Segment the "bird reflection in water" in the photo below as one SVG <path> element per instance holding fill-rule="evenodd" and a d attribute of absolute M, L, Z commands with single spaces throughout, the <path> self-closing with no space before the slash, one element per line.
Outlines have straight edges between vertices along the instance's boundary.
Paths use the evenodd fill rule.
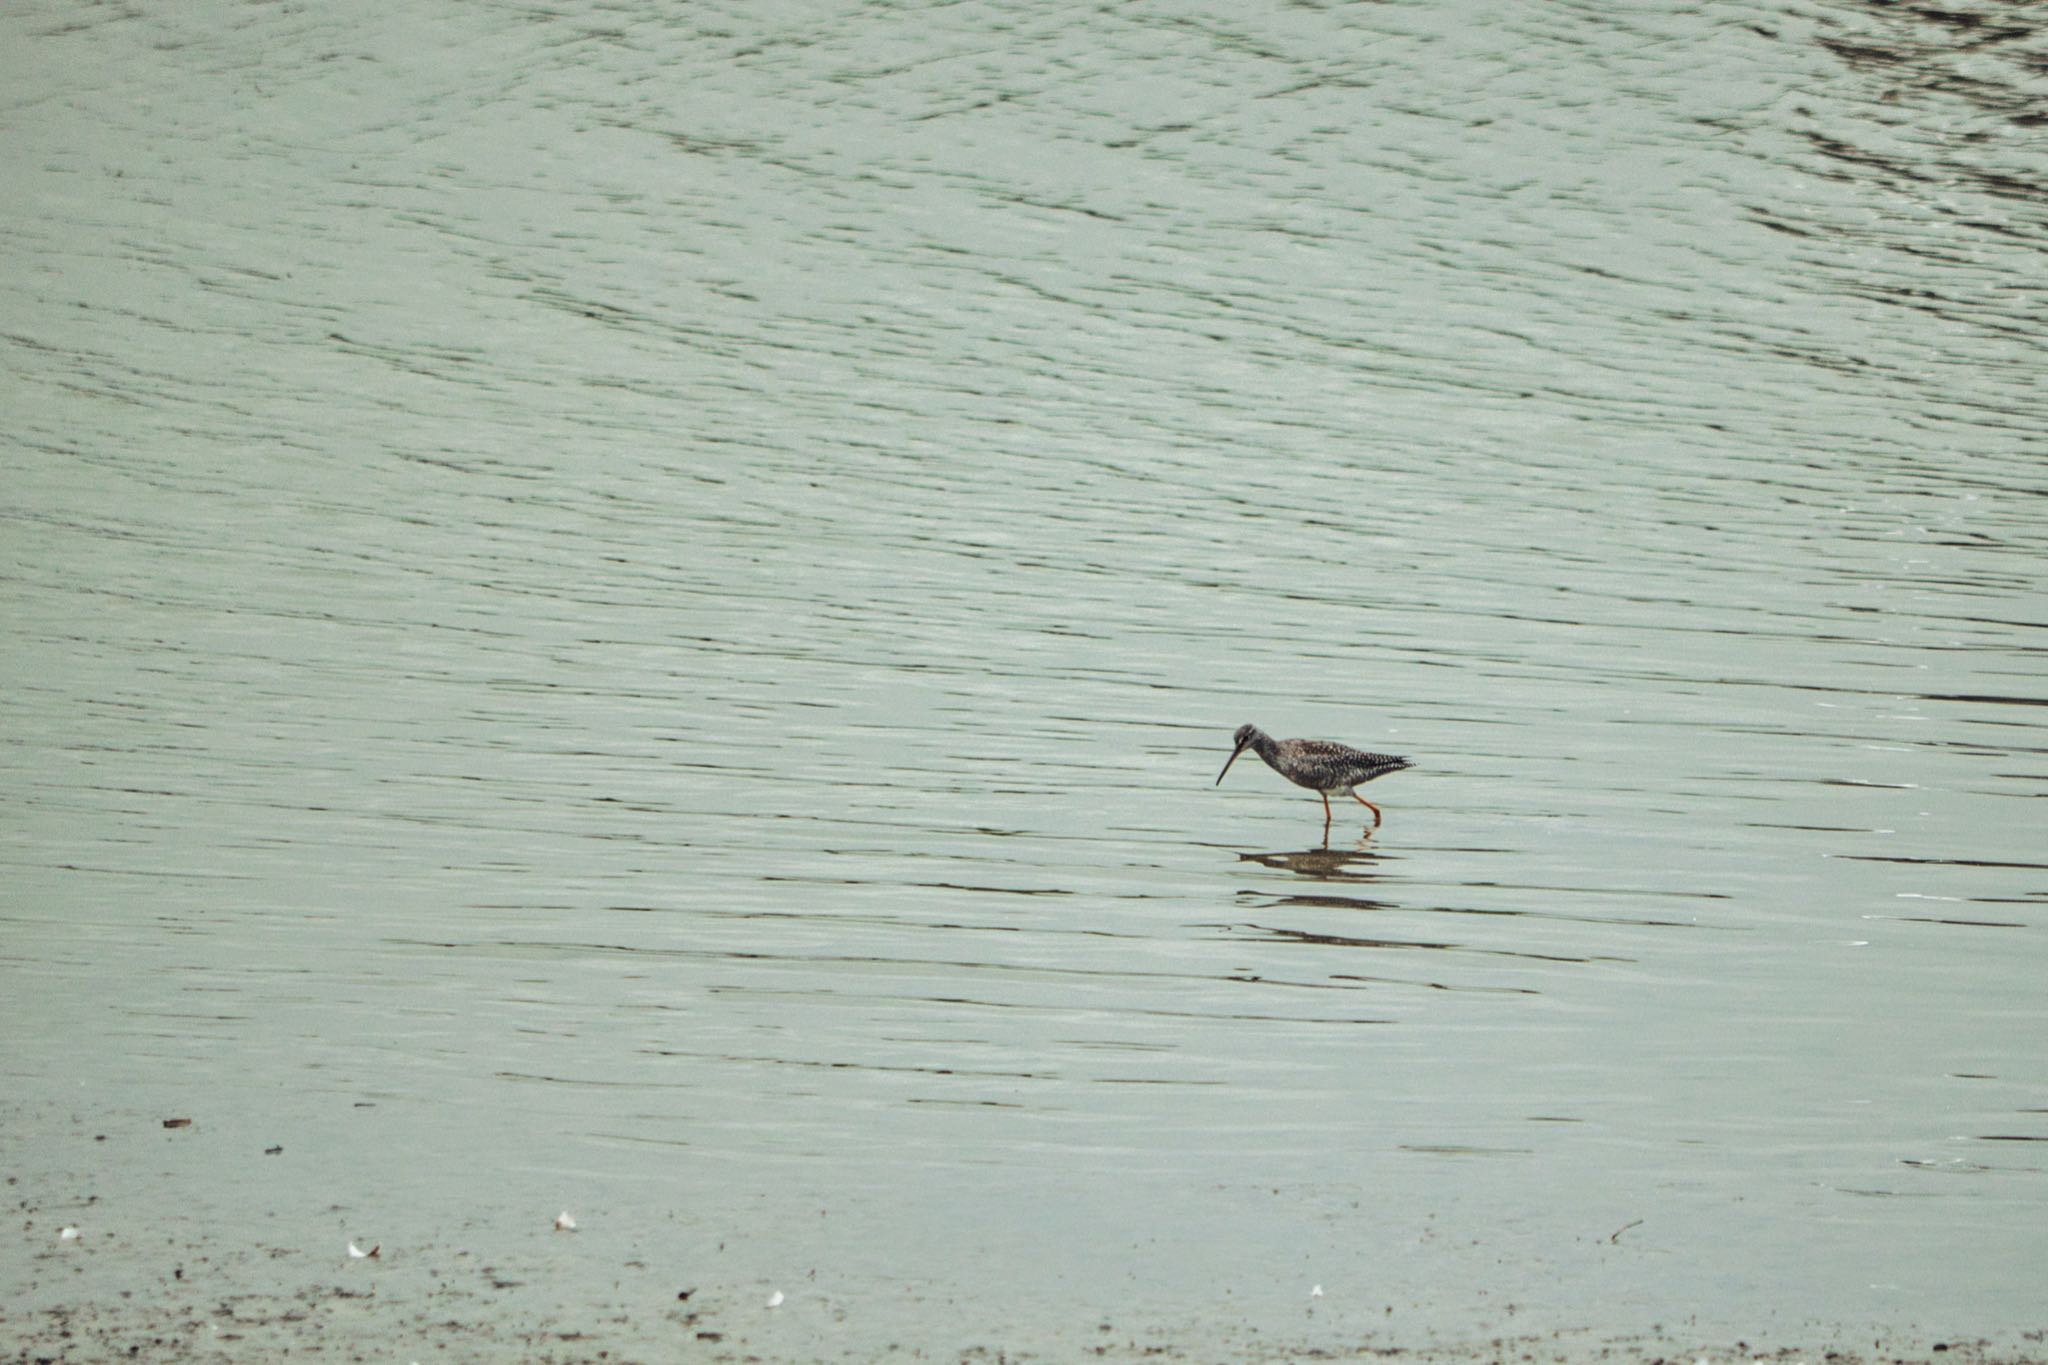
<path fill-rule="evenodd" d="M 1348 849 L 1325 847 L 1297 851 L 1239 852 L 1238 860 L 1258 863 L 1263 866 L 1318 880 L 1348 882 L 1370 881 L 1375 877 L 1374 865 L 1379 862 L 1381 856 L 1365 848 L 1368 836 L 1361 836 L 1356 847 Z"/>

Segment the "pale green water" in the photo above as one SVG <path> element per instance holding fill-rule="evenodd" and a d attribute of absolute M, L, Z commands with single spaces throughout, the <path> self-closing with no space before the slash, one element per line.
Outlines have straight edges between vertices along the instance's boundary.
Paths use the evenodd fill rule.
<path fill-rule="evenodd" d="M 487 1360 L 583 1332 L 565 1357 L 742 1348 L 772 1359 L 1009 1347 L 1059 1358 L 1129 1340 L 1229 1358 L 1542 1332 L 1865 1345 L 2038 1330 L 2048 1214 L 2048 868 L 2041 252 L 2048 229 L 2039 75 L 2048 34 L 2023 6 L 1916 13 L 1852 6 L 1472 7 L 196 6 L 156 15 L 38 4 L 1 16 L 0 437 L 0 966 L 10 1007 L 0 1139 L 24 1229 L 0 1273 L 20 1344 L 52 1309 L 134 1293 L 109 1321 L 216 1349 L 215 1302 L 255 1295 L 243 1340 Z M 1211 784 L 1243 721 L 1410 755 L 1418 766 L 1368 789 L 1388 820 L 1369 842 L 1255 763 Z M 376 1290 L 293 1323 L 259 1308 L 329 1284 Z"/>

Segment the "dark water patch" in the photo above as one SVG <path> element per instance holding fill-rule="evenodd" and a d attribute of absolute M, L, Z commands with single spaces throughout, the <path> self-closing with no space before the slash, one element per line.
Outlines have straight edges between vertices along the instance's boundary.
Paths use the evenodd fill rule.
<path fill-rule="evenodd" d="M 1438 991 L 1465 993 L 1533 996 L 1543 994 L 1534 988 L 1528 987 L 1485 985 L 1350 973 L 1331 973 L 1331 981 L 1349 981 L 1372 985 L 1415 987 Z"/>
<path fill-rule="evenodd" d="M 1905 865 L 2048 871 L 2048 863 L 2024 861 L 2010 861 L 1974 858 L 1943 858 L 1920 856 L 1865 854 L 1831 854 L 1832 857 L 1845 861 L 1887 863 Z"/>
<path fill-rule="evenodd" d="M 1592 955 L 1551 954 L 1500 948 L 1490 948 L 1443 940 L 1372 938 L 1332 934 L 1251 923 L 1198 926 L 1222 930 L 1225 937 L 1265 942 L 1312 946 L 1382 950 L 1422 950 L 1575 965 L 1599 962 L 1624 964 L 1634 960 L 1628 957 L 1604 954 Z"/>
<path fill-rule="evenodd" d="M 813 987 L 799 989 L 719 985 L 706 988 L 706 994 L 747 999 L 816 1003 L 842 1002 L 863 1008 L 881 1005 L 933 1006 L 947 1010 L 994 1011 L 1067 1018 L 1084 1008 L 1071 1001 L 1036 1001 L 998 1000 L 958 995 L 929 995 L 881 991 L 852 994 Z M 1389 1020 L 1362 1017 L 1293 1015 L 1222 1008 L 1207 1010 L 1165 1008 L 1127 1003 L 1116 1004 L 1114 1014 L 1132 1019 L 1168 1019 L 1188 1021 L 1312 1026 L 1385 1023 Z M 1141 1045 L 1070 1039 L 1066 1045 L 1086 1050 L 1104 1048 L 1127 1049 Z M 1286 984 L 1243 975 L 1222 974 L 1212 979 L 1219 984 Z"/>
<path fill-rule="evenodd" d="M 1044 1071 L 982 1069 L 962 1066 L 920 1065 L 849 1059 L 823 1059 L 765 1054 L 743 1054 L 656 1047 L 643 1049 L 644 1054 L 658 1057 L 803 1070 L 846 1071 L 939 1076 L 976 1080 L 1052 1081 L 1058 1079 L 1058 1072 Z"/>
<path fill-rule="evenodd" d="M 1441 1143 L 1437 1144 L 1405 1144 L 1399 1144 L 1399 1150 L 1416 1154 L 1470 1158 L 1513 1157 L 1526 1157 L 1536 1155 L 1534 1149 L 1507 1147 L 1489 1147 Z"/>
<path fill-rule="evenodd" d="M 1366 912 L 1386 912 L 1490 918 L 1530 918 L 1553 922 L 1697 930 L 1716 928 L 1694 920 L 1674 920 L 1643 917 L 1588 915 L 1562 912 L 1552 908 L 1497 908 L 1399 903 L 1333 895 L 1273 895 L 1248 890 L 1239 892 L 1240 897 L 1265 896 L 1261 908 L 1304 907 Z M 1577 894 L 1555 888 L 1544 888 L 1566 894 Z M 1468 886 L 1484 886 L 1488 883 L 1464 883 Z"/>
<path fill-rule="evenodd" d="M 2035 927 L 2022 922 L 1996 921 L 1945 917 L 1901 916 L 1871 916 L 1875 919 L 1887 919 L 1897 922 L 1938 924 L 1959 927 L 2023 929 Z"/>
<path fill-rule="evenodd" d="M 645 1080 L 622 1081 L 582 1076 L 567 1076 L 554 1074 L 508 1071 L 494 1073 L 501 1080 L 537 1083 L 575 1088 L 610 1089 L 651 1089 L 672 1088 L 683 1083 Z"/>
<path fill-rule="evenodd" d="M 1255 898 L 1263 908 L 1278 908 L 1290 906 L 1337 909 L 1351 911 L 1387 911 L 1405 908 L 1393 902 L 1335 895 L 1278 895 L 1245 888 L 1237 893 L 1240 900 Z"/>
<path fill-rule="evenodd" d="M 1593 887 L 1507 882 L 1474 879 L 1459 883 L 1467 887 L 1571 896 L 1608 896 L 1651 899 L 1664 898 L 1706 901 L 1723 901 L 1735 898 L 1729 893 L 1710 891 L 1646 888 L 1633 886 Z M 1646 923 L 1695 927 L 1691 921 L 1624 921 L 1634 923 Z"/>

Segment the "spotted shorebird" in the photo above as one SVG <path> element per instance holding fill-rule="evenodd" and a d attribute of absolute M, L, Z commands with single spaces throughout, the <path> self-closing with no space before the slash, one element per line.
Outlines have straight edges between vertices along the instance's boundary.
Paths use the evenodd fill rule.
<path fill-rule="evenodd" d="M 1374 829 L 1384 820 L 1379 806 L 1358 795 L 1354 788 L 1380 777 L 1413 766 L 1407 758 L 1363 751 L 1333 741 L 1308 739 L 1275 740 L 1254 725 L 1246 724 L 1235 731 L 1233 750 L 1217 780 L 1217 785 L 1244 749 L 1251 748 L 1271 768 L 1295 784 L 1316 791 L 1322 796 L 1328 826 L 1332 818 L 1329 796 L 1348 793 L 1375 814 Z"/>

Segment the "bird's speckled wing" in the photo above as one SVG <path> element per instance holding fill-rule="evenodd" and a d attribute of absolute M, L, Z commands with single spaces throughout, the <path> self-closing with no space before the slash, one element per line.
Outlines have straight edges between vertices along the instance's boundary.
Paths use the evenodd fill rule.
<path fill-rule="evenodd" d="M 1366 752 L 1334 741 L 1305 739 L 1291 739 L 1278 742 L 1274 766 L 1281 774 L 1299 785 L 1322 791 L 1340 791 L 1412 765 L 1409 760 L 1398 756 Z"/>

